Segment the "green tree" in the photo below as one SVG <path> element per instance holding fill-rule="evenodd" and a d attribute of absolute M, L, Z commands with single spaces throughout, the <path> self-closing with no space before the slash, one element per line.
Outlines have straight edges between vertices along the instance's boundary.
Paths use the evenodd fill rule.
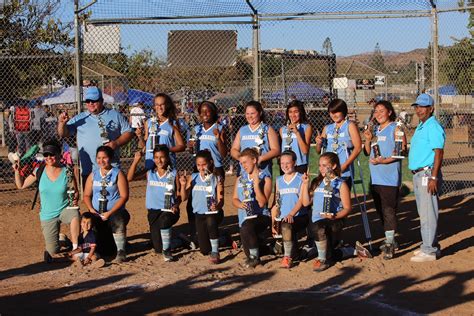
<path fill-rule="evenodd" d="M 68 57 L 63 56 L 72 45 L 73 41 L 70 36 L 72 28 L 71 23 L 64 23 L 54 17 L 60 5 L 60 0 L 14 0 L 5 3 L 3 10 L 3 16 L 0 20 L 0 77 L 0 96 L 6 101 L 21 97 L 26 98 L 32 97 L 38 87 L 50 82 L 51 78 L 65 78 L 73 71 Z"/>
<path fill-rule="evenodd" d="M 440 66 L 440 77 L 447 83 L 453 83 L 457 88 L 459 94 L 463 95 L 472 94 L 472 75 L 474 72 L 474 66 L 473 59 L 474 47 L 469 38 L 464 38 L 454 45 L 446 49 L 446 57 L 444 61 Z"/>
<path fill-rule="evenodd" d="M 324 55 L 331 55 L 333 54 L 333 50 L 332 43 L 329 37 L 327 37 L 324 41 L 322 47 L 322 52 L 320 52 Z"/>

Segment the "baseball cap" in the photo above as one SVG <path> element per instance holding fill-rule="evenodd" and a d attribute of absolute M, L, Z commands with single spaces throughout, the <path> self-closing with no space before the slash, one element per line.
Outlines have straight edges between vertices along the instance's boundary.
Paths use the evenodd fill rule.
<path fill-rule="evenodd" d="M 98 88 L 94 86 L 92 87 L 87 88 L 84 98 L 85 101 L 98 101 L 103 99 L 101 90 Z"/>
<path fill-rule="evenodd" d="M 418 96 L 415 102 L 415 103 L 412 104 L 412 106 L 418 106 L 427 107 L 432 106 L 434 105 L 434 101 L 432 97 L 429 95 L 425 93 L 423 93 Z"/>
<path fill-rule="evenodd" d="M 50 153 L 55 155 L 59 155 L 61 151 L 62 150 L 58 147 L 54 145 L 46 145 L 42 147 L 44 148 L 43 149 L 42 154 L 46 153 Z"/>

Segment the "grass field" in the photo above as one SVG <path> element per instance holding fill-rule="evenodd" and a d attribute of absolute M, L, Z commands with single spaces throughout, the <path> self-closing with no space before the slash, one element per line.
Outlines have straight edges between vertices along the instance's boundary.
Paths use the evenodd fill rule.
<path fill-rule="evenodd" d="M 361 152 L 358 157 L 363 174 L 364 183 L 368 193 L 368 189 L 370 180 L 370 175 L 368 158 Z M 317 154 L 315 148 L 311 146 L 309 163 L 310 169 L 310 173 L 315 174 L 319 172 L 318 169 L 319 154 Z M 402 160 L 402 181 L 412 181 L 412 176 L 407 166 L 407 159 Z M 278 163 L 274 163 L 273 168 L 273 172 L 274 178 L 280 174 Z M 357 162 L 354 163 L 355 169 L 355 178 L 358 179 L 359 177 L 359 171 L 357 167 Z M 360 190 L 359 186 L 357 189 Z M 314 176 L 310 177 L 313 178 Z"/>

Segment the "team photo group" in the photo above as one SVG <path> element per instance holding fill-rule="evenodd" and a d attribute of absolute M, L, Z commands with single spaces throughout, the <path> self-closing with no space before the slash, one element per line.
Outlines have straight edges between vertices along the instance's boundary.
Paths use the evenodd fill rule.
<path fill-rule="evenodd" d="M 231 134 L 220 120 L 218 107 L 210 101 L 200 102 L 195 113 L 200 121 L 183 132 L 179 125 L 176 106 L 169 95 L 162 93 L 156 94 L 150 115 L 128 119 L 116 110 L 105 107 L 101 90 L 93 86 L 84 91 L 85 110 L 71 118 L 65 111 L 58 116 L 57 139 L 44 140 L 41 151 L 43 162 L 31 174 L 24 176 L 18 161 L 13 164 L 16 187 L 21 190 L 36 185 L 41 202 L 39 216 L 45 246 L 44 259 L 47 263 L 73 261 L 79 265 L 102 267 L 111 252 L 114 264 L 127 261 L 127 226 L 131 217 L 126 205 L 130 197 L 129 184 L 133 181 L 146 181 L 146 197 L 143 208 L 148 220 L 151 246 L 166 262 L 179 260 L 173 250 L 173 227 L 183 215 L 187 218 L 190 234 L 188 238 L 213 265 L 221 262 L 220 249 L 228 247 L 219 228 L 225 217 L 224 207 L 237 209 L 239 234 L 229 241 L 232 248 L 241 248 L 245 254 L 244 267 L 253 268 L 261 264 L 262 240 L 272 238 L 274 246 L 282 256 L 280 267 L 289 269 L 302 257 L 298 239 L 303 238 L 314 271 L 323 271 L 335 263 L 351 256 L 370 257 L 375 254 L 370 245 L 344 239 L 344 227 L 347 218 L 353 211 L 351 192 L 355 184 L 355 165 L 359 155 L 367 155 L 370 173 L 369 190 L 385 234 L 380 250 L 382 258 L 390 261 L 397 253 L 397 212 L 402 181 L 402 160 L 407 156 L 409 169 L 413 177 L 413 187 L 420 224 L 420 246 L 409 260 L 416 262 L 435 261 L 442 255 L 437 238 L 438 209 L 445 131 L 434 116 L 434 99 L 423 92 L 411 106 L 419 120 L 409 145 L 400 120 L 391 102 L 383 100 L 375 102 L 366 128 L 361 129 L 348 118 L 348 106 L 342 98 L 328 101 L 327 109 L 331 122 L 320 131 L 310 125 L 303 102 L 291 99 L 286 107 L 285 123 L 278 131 L 267 123 L 265 110 L 259 101 L 248 101 L 243 108 L 245 123 Z M 121 169 L 120 150 L 131 143 L 135 152 L 129 169 Z M 180 170 L 178 160 L 185 150 L 193 160 L 193 171 Z M 228 160 L 236 169 L 235 183 L 225 182 Z M 64 139 L 75 139 L 70 151 L 64 151 Z M 69 238 L 59 232 L 61 224 L 68 224 Z M 79 210 L 80 189 L 84 206 Z"/>

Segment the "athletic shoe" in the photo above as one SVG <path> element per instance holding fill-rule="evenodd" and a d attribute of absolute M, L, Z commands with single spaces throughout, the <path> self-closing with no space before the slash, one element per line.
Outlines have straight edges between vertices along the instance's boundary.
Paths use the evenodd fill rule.
<path fill-rule="evenodd" d="M 171 250 L 163 250 L 163 258 L 165 262 L 169 262 L 174 261 L 174 257 L 172 255 Z"/>
<path fill-rule="evenodd" d="M 398 242 L 394 239 L 393 243 L 394 249 L 395 250 L 399 250 L 399 246 Z M 382 253 L 384 251 L 383 249 L 388 243 L 385 241 L 379 248 L 379 249 Z"/>
<path fill-rule="evenodd" d="M 69 238 L 65 234 L 61 233 L 59 235 L 59 246 L 62 248 L 66 248 L 68 250 L 72 250 L 72 243 Z"/>
<path fill-rule="evenodd" d="M 281 262 L 281 267 L 284 268 L 288 269 L 292 267 L 292 258 L 288 256 L 284 256 Z"/>
<path fill-rule="evenodd" d="M 438 258 L 436 258 L 436 255 L 431 254 L 427 254 L 423 252 L 419 252 L 418 254 L 410 258 L 410 261 L 415 262 L 425 262 L 434 261 Z"/>
<path fill-rule="evenodd" d="M 125 261 L 126 261 L 126 252 L 123 250 L 119 250 L 117 253 L 116 258 L 114 260 L 115 263 L 121 263 Z"/>
<path fill-rule="evenodd" d="M 193 241 L 192 240 L 189 244 L 190 249 L 192 250 L 196 250 L 197 248 L 197 246 L 195 242 Z"/>
<path fill-rule="evenodd" d="M 52 257 L 49 253 L 48 251 L 44 251 L 44 262 L 50 264 L 48 263 L 52 263 L 53 262 L 53 258 Z"/>
<path fill-rule="evenodd" d="M 356 241 L 355 247 L 356 253 L 357 251 L 357 256 L 361 258 L 371 258 L 373 257 L 369 250 L 364 247 L 359 241 Z"/>
<path fill-rule="evenodd" d="M 219 264 L 220 262 L 220 256 L 218 252 L 211 252 L 210 256 L 209 257 L 210 262 L 214 264 Z"/>
<path fill-rule="evenodd" d="M 329 268 L 329 264 L 324 260 L 316 259 L 315 260 L 313 263 L 313 271 L 318 272 L 320 272 L 325 270 Z"/>
<path fill-rule="evenodd" d="M 246 260 L 245 263 L 245 267 L 248 268 L 254 268 L 258 265 L 260 264 L 260 259 L 254 256 L 250 255 Z"/>
<path fill-rule="evenodd" d="M 97 260 L 92 262 L 90 265 L 91 268 L 100 268 L 104 266 L 105 264 L 105 260 L 103 259 L 99 259 Z"/>
<path fill-rule="evenodd" d="M 382 249 L 381 248 L 383 255 L 383 259 L 388 260 L 393 258 L 395 252 L 395 248 L 394 244 L 386 243 Z"/>
<path fill-rule="evenodd" d="M 437 259 L 441 257 L 441 251 L 442 250 L 438 249 L 435 254 Z M 413 254 L 416 256 L 422 252 L 421 249 L 416 249 L 418 250 L 413 251 Z"/>

